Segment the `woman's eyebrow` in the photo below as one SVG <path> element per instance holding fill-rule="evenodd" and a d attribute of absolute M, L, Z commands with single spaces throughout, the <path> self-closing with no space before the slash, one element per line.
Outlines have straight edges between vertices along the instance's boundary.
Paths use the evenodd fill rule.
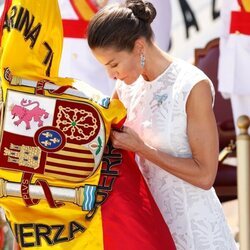
<path fill-rule="evenodd" d="M 112 59 L 107 63 L 104 65 L 109 65 L 113 60 L 114 62 L 114 59 Z"/>

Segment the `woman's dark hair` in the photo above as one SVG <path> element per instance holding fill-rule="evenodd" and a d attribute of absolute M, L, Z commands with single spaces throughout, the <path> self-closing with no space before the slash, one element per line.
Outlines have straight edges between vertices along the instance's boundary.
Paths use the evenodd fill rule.
<path fill-rule="evenodd" d="M 110 47 L 114 48 L 119 51 L 122 50 L 126 50 L 131 51 L 134 47 L 135 42 L 138 38 L 143 37 L 150 43 L 153 37 L 153 32 L 150 24 L 151 24 L 154 19 L 156 15 L 156 11 L 153 5 L 149 2 L 141 0 L 127 0 L 124 4 L 120 4 L 108 5 L 99 11 L 93 18 L 89 23 L 87 35 L 89 47 L 92 49 L 97 48 L 106 48 Z"/>

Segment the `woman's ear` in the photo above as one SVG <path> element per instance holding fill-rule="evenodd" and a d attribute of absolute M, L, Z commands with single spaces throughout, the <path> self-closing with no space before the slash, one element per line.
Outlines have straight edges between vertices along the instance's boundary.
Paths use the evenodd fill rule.
<path fill-rule="evenodd" d="M 141 54 L 144 53 L 145 49 L 145 39 L 143 38 L 138 38 L 135 42 L 134 48 L 134 52 L 137 54 Z"/>

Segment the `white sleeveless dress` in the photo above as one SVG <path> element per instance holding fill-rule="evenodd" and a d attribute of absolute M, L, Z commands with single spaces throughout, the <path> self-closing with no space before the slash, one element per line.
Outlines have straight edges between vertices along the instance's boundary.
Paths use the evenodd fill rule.
<path fill-rule="evenodd" d="M 131 85 L 127 85 L 121 81 L 117 81 L 116 88 L 119 98 L 124 104 L 127 109 L 127 115 L 126 126 L 133 128 L 146 143 L 160 150 L 177 157 L 188 158 L 192 157 L 187 135 L 187 126 L 186 103 L 190 92 L 194 85 L 200 81 L 208 78 L 204 73 L 194 66 L 179 59 L 175 59 L 165 71 L 158 77 L 154 81 L 148 82 L 141 77 Z M 226 250 L 237 249 L 236 245 L 225 219 L 222 208 L 213 188 L 209 190 L 204 190 L 192 185 L 162 169 L 149 161 L 138 157 L 137 162 L 146 180 L 158 206 L 172 234 L 178 250 Z M 212 83 L 210 82 L 212 95 L 214 96 L 214 91 Z"/>

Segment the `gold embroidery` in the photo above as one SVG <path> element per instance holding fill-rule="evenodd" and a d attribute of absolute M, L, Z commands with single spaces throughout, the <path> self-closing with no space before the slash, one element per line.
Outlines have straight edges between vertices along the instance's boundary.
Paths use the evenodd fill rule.
<path fill-rule="evenodd" d="M 12 143 L 10 144 L 10 148 L 9 150 L 6 146 L 4 150 L 4 155 L 7 156 L 8 156 L 8 162 L 16 163 L 21 166 L 29 167 L 33 169 L 37 169 L 39 166 L 41 154 L 41 149 L 37 147 L 25 146 L 26 145 L 19 146 Z"/>

